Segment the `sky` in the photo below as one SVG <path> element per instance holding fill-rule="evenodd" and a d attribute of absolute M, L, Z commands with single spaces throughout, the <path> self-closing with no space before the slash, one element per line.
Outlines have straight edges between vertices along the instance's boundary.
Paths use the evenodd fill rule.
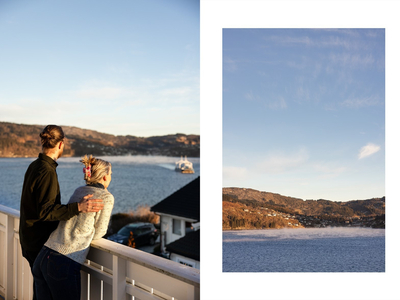
<path fill-rule="evenodd" d="M 200 73 L 200 14 L 199 0 L 121 0 L 112 2 L 103 0 L 91 1 L 33 1 L 23 0 L 19 1 L 0 1 L 0 83 L 0 121 L 27 124 L 52 124 L 74 126 L 117 135 L 153 136 L 179 133 L 200 134 Z"/>
<path fill-rule="evenodd" d="M 360 200 L 385 196 L 385 29 L 228 29 L 223 30 L 223 186 L 250 188 L 303 199 L 324 199 L 336 201 Z"/>

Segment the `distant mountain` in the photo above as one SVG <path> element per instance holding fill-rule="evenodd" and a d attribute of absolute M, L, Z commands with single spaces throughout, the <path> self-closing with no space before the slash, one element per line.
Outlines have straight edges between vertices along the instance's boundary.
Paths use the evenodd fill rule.
<path fill-rule="evenodd" d="M 347 226 L 385 228 L 385 197 L 362 200 L 342 201 L 333 201 L 321 199 L 317 200 L 304 200 L 274 193 L 258 191 L 253 189 L 241 188 L 223 188 L 223 215 L 222 221 L 224 230 L 235 229 L 301 228 L 306 227 Z"/>
<path fill-rule="evenodd" d="M 81 156 L 89 153 L 95 155 L 108 155 L 112 156 L 121 155 L 152 155 L 200 157 L 200 135 L 189 135 L 178 133 L 164 136 L 142 137 L 137 137 L 132 135 L 122 136 L 118 136 L 80 128 L 61 125 L 67 138 L 63 156 Z M 36 157 L 41 150 L 40 138 L 39 135 L 46 125 L 27 125 L 3 122 L 0 122 L 0 157 Z"/>
<path fill-rule="evenodd" d="M 223 188 L 223 194 L 226 199 L 230 199 L 231 201 L 244 203 L 272 208 L 276 210 L 283 211 L 293 214 L 321 216 L 326 215 L 334 216 L 353 217 L 375 216 L 385 214 L 385 197 L 362 200 L 340 201 L 332 201 L 323 199 L 313 200 L 304 200 L 274 193 L 258 191 L 253 189 L 239 188 Z"/>

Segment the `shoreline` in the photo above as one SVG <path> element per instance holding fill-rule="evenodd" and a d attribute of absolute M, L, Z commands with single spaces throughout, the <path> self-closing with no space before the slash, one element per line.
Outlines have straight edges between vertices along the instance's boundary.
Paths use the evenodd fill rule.
<path fill-rule="evenodd" d="M 295 227 L 297 228 L 292 227 L 272 228 L 252 228 L 254 229 L 244 228 L 228 229 L 224 228 L 222 229 L 223 233 L 225 230 L 226 232 L 231 231 L 241 231 L 260 230 L 277 230 L 288 229 L 292 230 L 305 229 L 325 229 L 342 228 L 351 229 L 355 228 L 366 229 L 381 229 L 385 230 L 385 227 L 381 228 L 375 227 L 370 227 L 350 226 L 330 226 L 328 227 Z"/>

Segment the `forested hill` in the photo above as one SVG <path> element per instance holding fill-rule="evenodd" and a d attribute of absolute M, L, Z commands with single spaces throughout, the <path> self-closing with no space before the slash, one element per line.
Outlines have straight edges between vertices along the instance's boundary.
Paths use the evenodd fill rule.
<path fill-rule="evenodd" d="M 179 133 L 162 136 L 144 137 L 139 137 L 131 135 L 123 136 L 118 136 L 80 128 L 61 125 L 67 138 L 63 156 L 81 156 L 88 153 L 95 155 L 152 155 L 200 157 L 200 135 L 188 135 Z M 36 157 L 41 150 L 41 147 L 39 134 L 46 125 L 27 125 L 3 122 L 0 122 L 0 157 Z"/>
<path fill-rule="evenodd" d="M 254 207 L 267 207 L 279 211 L 296 215 L 317 216 L 330 216 L 353 217 L 380 216 L 385 214 L 385 197 L 362 200 L 338 201 L 333 201 L 321 199 L 317 200 L 304 200 L 297 198 L 289 197 L 274 193 L 258 191 L 253 189 L 237 188 L 223 188 L 223 200 L 231 202 L 237 202 Z"/>

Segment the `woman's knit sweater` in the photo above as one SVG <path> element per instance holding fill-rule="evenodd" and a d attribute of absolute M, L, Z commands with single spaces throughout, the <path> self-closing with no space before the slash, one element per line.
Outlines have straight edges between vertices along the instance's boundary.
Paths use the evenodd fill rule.
<path fill-rule="evenodd" d="M 54 250 L 66 256 L 79 263 L 83 264 L 88 253 L 90 244 L 93 239 L 98 239 L 104 236 L 107 231 L 108 226 L 114 202 L 114 198 L 112 194 L 107 191 L 102 185 L 92 186 L 87 185 L 77 188 L 71 197 L 69 203 L 79 202 L 82 198 L 88 194 L 93 194 L 93 199 L 102 199 L 104 204 L 104 209 L 96 213 L 81 213 L 78 215 L 73 217 L 67 221 L 61 221 L 55 231 L 53 231 L 46 243 L 45 246 Z"/>

